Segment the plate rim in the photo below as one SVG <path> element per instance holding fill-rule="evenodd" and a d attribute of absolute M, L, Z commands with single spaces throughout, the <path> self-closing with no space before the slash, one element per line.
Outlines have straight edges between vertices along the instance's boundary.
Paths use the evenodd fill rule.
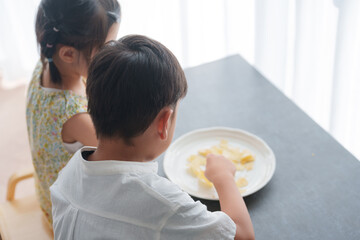
<path fill-rule="evenodd" d="M 258 188 L 251 191 L 248 191 L 241 195 L 244 197 L 251 195 L 265 187 L 269 183 L 273 176 L 275 172 L 276 166 L 276 159 L 275 155 L 273 151 L 267 143 L 261 138 L 256 135 L 249 132 L 245 130 L 237 128 L 226 127 L 220 126 L 216 126 L 212 127 L 195 129 L 182 135 L 175 140 L 171 144 L 167 149 L 163 159 L 163 166 L 164 172 L 166 176 L 170 181 L 178 186 L 183 190 L 188 193 L 188 194 L 197 198 L 208 200 L 219 200 L 218 197 L 208 198 L 187 192 L 180 186 L 174 182 L 168 172 L 169 171 L 166 166 L 166 161 L 168 161 L 170 152 L 175 144 L 180 141 L 189 136 L 201 132 L 207 132 L 217 130 L 223 131 L 238 132 L 250 136 L 258 141 L 268 150 L 270 154 L 270 158 L 273 162 L 270 174 L 268 176 L 262 184 L 260 184 Z"/>

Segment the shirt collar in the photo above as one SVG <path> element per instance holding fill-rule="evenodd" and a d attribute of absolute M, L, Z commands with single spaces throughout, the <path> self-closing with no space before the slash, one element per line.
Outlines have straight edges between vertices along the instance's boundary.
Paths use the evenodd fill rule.
<path fill-rule="evenodd" d="M 143 162 L 123 161 L 115 160 L 93 161 L 88 161 L 83 158 L 82 153 L 86 151 L 95 151 L 97 147 L 83 147 L 75 154 L 79 154 L 78 159 L 80 159 L 83 169 L 87 174 L 96 175 L 110 175 L 128 173 L 158 173 L 158 164 L 155 160 L 147 162 Z"/>

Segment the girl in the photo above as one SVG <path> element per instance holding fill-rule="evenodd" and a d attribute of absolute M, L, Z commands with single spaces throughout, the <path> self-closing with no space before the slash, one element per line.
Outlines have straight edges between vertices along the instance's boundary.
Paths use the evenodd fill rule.
<path fill-rule="evenodd" d="M 56 179 L 59 172 L 65 165 L 75 151 L 84 145 L 96 146 L 97 142 L 95 131 L 90 117 L 87 113 L 87 104 L 84 80 L 87 76 L 87 69 L 90 61 L 95 52 L 107 41 L 115 38 L 118 32 L 120 15 L 120 6 L 116 0 L 41 0 L 36 19 L 36 33 L 41 55 L 41 61 L 36 67 L 28 91 L 26 116 L 28 132 L 35 173 L 36 188 L 41 207 L 50 224 L 52 222 L 51 213 L 51 204 L 49 188 Z"/>

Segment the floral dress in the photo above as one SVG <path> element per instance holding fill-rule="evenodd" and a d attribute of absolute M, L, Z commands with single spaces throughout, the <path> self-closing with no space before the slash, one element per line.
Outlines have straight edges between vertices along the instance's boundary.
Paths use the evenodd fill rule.
<path fill-rule="evenodd" d="M 82 113 L 87 111 L 87 100 L 85 96 L 78 95 L 68 90 L 62 90 L 45 88 L 40 85 L 42 72 L 42 65 L 40 61 L 35 68 L 28 90 L 27 97 L 26 117 L 28 134 L 33 163 L 35 171 L 35 179 L 36 191 L 40 204 L 42 210 L 50 223 L 52 223 L 51 210 L 51 202 L 49 189 L 56 179 L 60 170 L 65 166 L 72 156 L 72 153 L 68 152 L 63 145 L 61 133 L 63 124 L 75 114 Z"/>

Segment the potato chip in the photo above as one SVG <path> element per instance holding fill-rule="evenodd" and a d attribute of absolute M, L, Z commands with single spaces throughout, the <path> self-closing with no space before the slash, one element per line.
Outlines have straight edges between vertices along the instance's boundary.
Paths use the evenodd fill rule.
<path fill-rule="evenodd" d="M 228 141 L 223 139 L 218 145 L 214 145 L 207 149 L 203 149 L 199 150 L 197 154 L 193 154 L 187 159 L 188 163 L 188 170 L 194 177 L 198 179 L 201 184 L 206 187 L 213 187 L 213 184 L 206 178 L 203 170 L 206 164 L 206 156 L 209 154 L 213 154 L 222 155 L 227 158 L 233 162 L 235 166 L 237 171 L 249 171 L 253 169 L 254 165 L 255 157 L 250 151 L 245 149 L 241 151 L 240 149 L 235 147 L 229 146 Z M 243 177 L 241 177 L 236 180 L 236 183 L 241 192 L 243 194 L 246 190 L 244 189 L 240 189 L 248 185 L 248 181 Z"/>
<path fill-rule="evenodd" d="M 241 177 L 237 179 L 236 184 L 239 188 L 242 188 L 248 185 L 248 181 L 245 179 L 247 178 Z"/>

